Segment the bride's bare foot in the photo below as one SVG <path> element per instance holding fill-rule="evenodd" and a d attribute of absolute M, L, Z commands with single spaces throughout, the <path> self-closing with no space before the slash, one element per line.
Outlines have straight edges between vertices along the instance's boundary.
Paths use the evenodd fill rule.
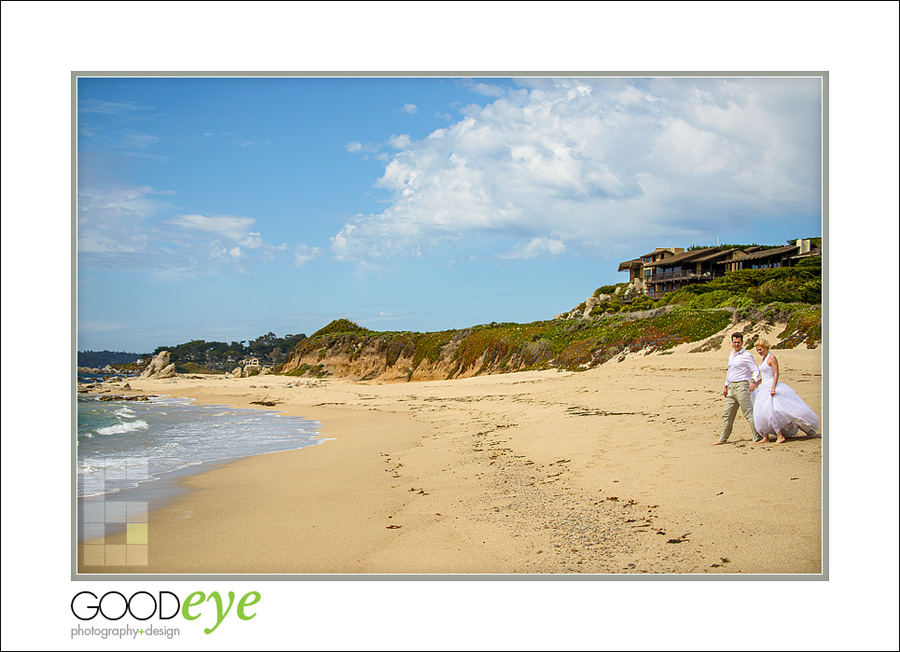
<path fill-rule="evenodd" d="M 778 434 L 778 438 L 775 443 L 778 444 L 785 443 L 786 439 L 783 434 L 779 433 Z"/>

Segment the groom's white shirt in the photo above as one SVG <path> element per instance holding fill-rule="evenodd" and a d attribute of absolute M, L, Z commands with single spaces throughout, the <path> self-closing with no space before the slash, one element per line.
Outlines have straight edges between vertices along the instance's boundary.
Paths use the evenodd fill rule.
<path fill-rule="evenodd" d="M 725 384 L 727 386 L 734 382 L 754 380 L 758 379 L 760 374 L 757 366 L 751 354 L 743 348 L 736 352 L 732 351 L 729 356 L 728 365 L 728 369 Z"/>

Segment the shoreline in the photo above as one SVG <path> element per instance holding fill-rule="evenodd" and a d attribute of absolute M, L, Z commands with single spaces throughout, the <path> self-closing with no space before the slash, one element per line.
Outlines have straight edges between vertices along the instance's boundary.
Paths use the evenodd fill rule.
<path fill-rule="evenodd" d="M 783 445 L 751 445 L 747 425 L 738 420 L 728 446 L 711 446 L 721 424 L 721 389 L 727 350 L 691 354 L 692 342 L 663 353 L 638 353 L 584 372 L 520 372 L 445 381 L 384 384 L 335 380 L 287 388 L 296 378 L 262 375 L 247 379 L 178 379 L 174 381 L 130 381 L 138 393 L 165 393 L 194 398 L 197 403 L 260 409 L 249 401 L 275 401 L 272 410 L 321 422 L 318 437 L 330 439 L 329 445 L 238 459 L 181 481 L 190 491 L 150 515 L 148 565 L 137 567 L 79 567 L 79 573 L 368 575 L 621 574 L 797 574 L 814 577 L 822 573 L 822 438 L 796 438 Z M 822 418 L 822 349 L 779 350 L 784 378 Z"/>
<path fill-rule="evenodd" d="M 82 514 L 85 502 L 142 504 L 144 513 L 150 514 L 188 493 L 190 489 L 185 481 L 189 477 L 202 474 L 240 460 L 272 453 L 289 452 L 312 447 L 325 442 L 317 430 L 322 426 L 316 421 L 304 420 L 316 428 L 312 443 L 306 443 L 296 448 L 277 451 L 267 451 L 222 457 L 191 463 L 184 466 L 159 472 L 154 477 L 140 481 L 134 486 L 99 494 L 75 495 L 77 513 Z M 116 544 L 122 544 L 127 528 L 125 522 L 106 522 L 105 527 L 105 539 L 111 539 Z M 126 389 L 110 392 L 100 383 L 88 385 L 92 389 L 104 389 L 104 392 L 86 391 L 88 395 L 100 395 L 108 393 L 112 396 L 130 397 L 141 396 L 143 392 Z M 146 394 L 166 398 L 188 398 L 194 406 L 202 405 L 226 409 L 238 407 L 212 401 L 200 401 L 187 397 L 176 397 L 165 394 Z M 78 518 L 76 523 L 77 535 L 76 540 L 79 547 L 85 543 L 83 519 Z M 287 416 L 280 410 L 252 405 L 245 409 L 263 409 L 277 416 Z M 135 380 L 135 377 L 113 378 L 112 383 L 120 384 Z M 92 538 L 89 543 L 104 543 Z"/>

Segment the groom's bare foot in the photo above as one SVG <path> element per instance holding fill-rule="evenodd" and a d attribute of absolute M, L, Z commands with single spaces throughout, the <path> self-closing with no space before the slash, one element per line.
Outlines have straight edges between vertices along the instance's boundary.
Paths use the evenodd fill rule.
<path fill-rule="evenodd" d="M 727 443 L 727 441 L 717 440 L 711 445 L 722 445 Z"/>

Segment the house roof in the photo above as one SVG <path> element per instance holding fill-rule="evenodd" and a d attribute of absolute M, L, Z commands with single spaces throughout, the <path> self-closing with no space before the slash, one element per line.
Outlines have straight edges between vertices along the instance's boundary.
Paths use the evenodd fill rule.
<path fill-rule="evenodd" d="M 639 268 L 642 264 L 642 260 L 639 258 L 633 260 L 621 262 L 619 265 L 618 271 L 628 271 L 634 268 Z"/>
<path fill-rule="evenodd" d="M 651 252 L 640 255 L 640 259 L 641 259 L 665 252 L 675 255 L 677 248 L 671 247 L 657 247 Z"/>
<path fill-rule="evenodd" d="M 742 261 L 754 259 L 759 259 L 786 255 L 797 251 L 798 249 L 797 245 L 789 245 L 773 249 L 767 249 L 751 253 L 741 258 Z"/>
<path fill-rule="evenodd" d="M 691 261 L 699 258 L 706 260 L 712 257 L 712 254 L 719 253 L 721 249 L 713 247 L 714 248 L 697 249 L 690 251 L 686 251 L 664 259 L 654 262 L 645 264 L 644 267 L 666 266 L 679 263 Z"/>
<path fill-rule="evenodd" d="M 707 255 L 696 259 L 692 262 L 706 262 L 706 261 L 724 257 L 725 256 L 732 253 L 742 251 L 738 248 L 732 248 L 725 250 L 719 250 L 717 247 L 714 251 Z"/>
<path fill-rule="evenodd" d="M 763 249 L 759 244 L 742 248 L 733 247 L 726 249 L 719 247 L 710 247 L 674 253 L 673 248 L 659 248 L 638 258 L 620 263 L 617 271 L 629 271 L 636 268 L 644 267 L 644 268 L 675 265 L 683 263 L 700 263 L 712 261 L 730 256 L 742 260 L 764 259 L 771 257 L 782 257 L 796 253 L 799 248 L 795 245 L 789 245 L 773 249 Z M 643 263 L 643 258 L 668 251 L 671 255 L 655 262 Z"/>

